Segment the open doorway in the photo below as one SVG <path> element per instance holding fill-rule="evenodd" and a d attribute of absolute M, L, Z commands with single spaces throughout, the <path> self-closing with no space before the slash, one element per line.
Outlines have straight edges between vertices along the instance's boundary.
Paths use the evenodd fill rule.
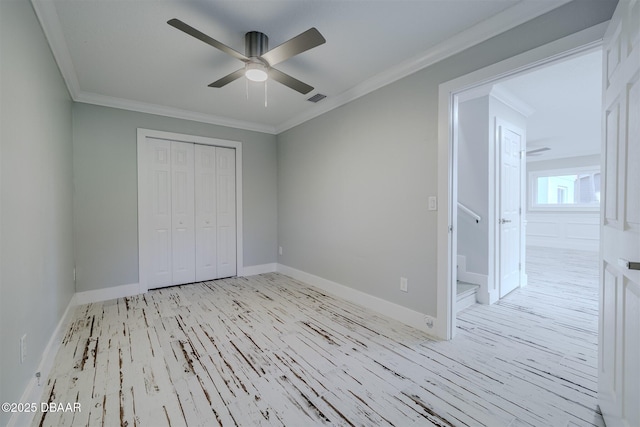
<path fill-rule="evenodd" d="M 472 90 L 483 90 L 486 85 L 494 85 L 516 75 L 542 68 L 545 66 L 602 49 L 602 37 L 607 25 L 603 23 L 582 31 L 571 36 L 526 52 L 520 55 L 441 84 L 439 90 L 439 114 L 438 133 L 439 137 L 438 162 L 440 166 L 438 172 L 438 196 L 440 200 L 438 219 L 438 264 L 444 268 L 438 268 L 437 279 L 438 283 L 436 335 L 444 339 L 452 339 L 456 331 L 456 285 L 458 210 L 457 204 L 458 190 L 457 176 L 458 166 L 458 145 L 457 136 L 459 98 L 462 93 Z M 490 215 L 487 224 L 495 229 L 494 220 L 498 218 Z M 488 283 L 495 283 L 495 278 L 488 274 Z M 495 237 L 495 233 L 489 233 L 489 238 Z M 495 264 L 489 265 L 495 272 Z"/>
<path fill-rule="evenodd" d="M 492 304 L 513 291 L 527 285 L 529 260 L 534 259 L 533 271 L 538 273 L 541 254 L 554 253 L 554 258 L 592 259 L 581 251 L 597 253 L 599 245 L 599 233 L 601 109 L 601 49 L 596 49 L 565 58 L 459 94 L 457 108 L 457 192 L 456 313 L 475 303 Z"/>

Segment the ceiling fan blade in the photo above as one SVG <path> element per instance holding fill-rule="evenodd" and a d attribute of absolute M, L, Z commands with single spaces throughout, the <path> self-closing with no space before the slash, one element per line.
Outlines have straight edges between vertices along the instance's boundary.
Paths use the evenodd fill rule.
<path fill-rule="evenodd" d="M 548 147 L 544 147 L 540 148 L 527 151 L 526 154 L 528 156 L 534 155 L 538 155 L 543 152 L 546 151 L 550 150 L 550 148 Z"/>
<path fill-rule="evenodd" d="M 313 90 L 313 87 L 294 78 L 278 70 L 271 68 L 268 72 L 269 77 L 274 80 L 292 89 L 297 91 L 302 94 L 306 94 Z"/>
<path fill-rule="evenodd" d="M 242 54 L 205 34 L 183 22 L 179 20 L 174 18 L 166 22 L 170 25 L 212 46 L 244 62 L 249 61 L 249 58 Z"/>
<path fill-rule="evenodd" d="M 245 68 L 242 68 L 229 74 L 226 76 L 208 85 L 210 87 L 216 88 L 220 88 L 245 75 Z"/>
<path fill-rule="evenodd" d="M 271 67 L 290 58 L 298 54 L 323 44 L 327 41 L 325 39 L 316 28 L 312 28 L 272 49 L 262 55 L 261 57 L 268 62 Z"/>

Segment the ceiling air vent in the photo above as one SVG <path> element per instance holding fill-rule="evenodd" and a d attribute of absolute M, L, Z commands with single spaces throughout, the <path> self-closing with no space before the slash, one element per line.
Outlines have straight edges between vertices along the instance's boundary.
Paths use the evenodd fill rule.
<path fill-rule="evenodd" d="M 326 98 L 326 95 L 318 93 L 318 94 L 311 96 L 313 97 L 308 98 L 308 101 L 315 103 L 316 103 Z"/>

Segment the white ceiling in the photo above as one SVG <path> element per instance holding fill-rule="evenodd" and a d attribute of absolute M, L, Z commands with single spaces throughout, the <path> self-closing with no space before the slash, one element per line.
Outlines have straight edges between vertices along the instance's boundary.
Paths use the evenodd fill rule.
<path fill-rule="evenodd" d="M 418 70 L 563 4 L 568 0 L 318 0 L 204 1 L 182 0 L 31 0 L 74 100 L 272 133 L 278 133 Z M 267 33 L 272 48 L 312 27 L 316 27 L 326 39 L 327 43 L 279 64 L 276 68 L 316 88 L 305 96 L 275 82 L 268 83 L 267 92 L 268 107 L 264 106 L 264 88 L 262 84 L 250 83 L 247 97 L 245 78 L 240 79 L 220 89 L 207 88 L 208 84 L 243 66 L 241 62 L 166 24 L 170 18 L 177 18 L 240 52 L 244 52 L 244 34 L 250 30 Z M 317 93 L 328 95 L 326 99 L 315 105 L 305 99 Z"/>
<path fill-rule="evenodd" d="M 601 150 L 602 66 L 602 51 L 598 50 L 593 52 L 556 63 L 500 83 L 496 87 L 509 93 L 528 106 L 532 110 L 527 120 L 527 150 L 546 147 L 551 149 L 527 160 L 532 161 L 598 154 Z"/>

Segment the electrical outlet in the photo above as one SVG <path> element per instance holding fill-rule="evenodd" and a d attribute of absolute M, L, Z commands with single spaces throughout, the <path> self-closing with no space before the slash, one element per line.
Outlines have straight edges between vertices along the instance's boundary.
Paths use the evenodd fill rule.
<path fill-rule="evenodd" d="M 426 326 L 430 329 L 432 329 L 434 325 L 434 318 L 430 316 L 425 316 L 425 322 Z"/>
<path fill-rule="evenodd" d="M 27 353 L 27 345 L 26 340 L 27 336 L 25 333 L 20 339 L 20 363 L 24 363 Z"/>
<path fill-rule="evenodd" d="M 400 280 L 400 290 L 404 292 L 408 292 L 408 282 L 407 278 L 403 277 L 401 277 Z"/>
<path fill-rule="evenodd" d="M 283 254 L 283 250 L 282 246 L 279 246 L 278 252 L 281 257 Z"/>

